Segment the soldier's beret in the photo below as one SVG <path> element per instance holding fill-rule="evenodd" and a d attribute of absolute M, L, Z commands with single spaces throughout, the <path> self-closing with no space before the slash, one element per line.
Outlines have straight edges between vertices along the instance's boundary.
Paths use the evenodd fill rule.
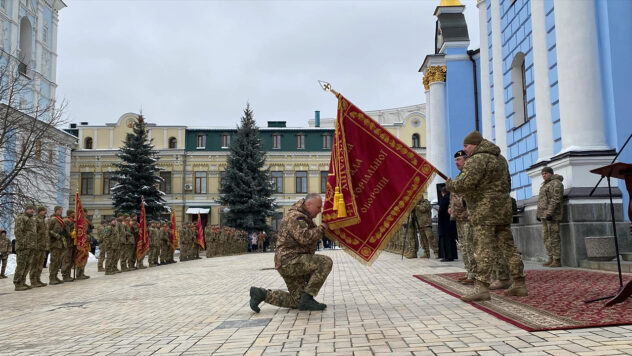
<path fill-rule="evenodd" d="M 464 139 L 463 144 L 479 145 L 482 142 L 483 138 L 481 134 L 477 131 L 471 131 Z"/>
<path fill-rule="evenodd" d="M 42 206 L 39 206 L 37 209 L 37 211 L 38 213 L 42 211 L 46 211 L 47 210 L 46 207 Z"/>
<path fill-rule="evenodd" d="M 124 218 L 128 218 L 129 216 L 129 214 L 125 213 L 123 215 Z"/>
<path fill-rule="evenodd" d="M 135 213 L 133 213 L 129 216 L 135 217 L 138 215 Z"/>
<path fill-rule="evenodd" d="M 460 157 L 464 157 L 467 156 L 466 152 L 464 150 L 460 150 L 458 151 L 454 154 L 454 158 Z"/>
<path fill-rule="evenodd" d="M 550 167 L 544 167 L 541 172 L 542 173 L 548 173 L 553 174 L 554 172 L 552 168 Z"/>
<path fill-rule="evenodd" d="M 25 209 L 26 210 L 32 209 L 34 210 L 37 208 L 33 205 L 30 204 L 26 206 Z"/>
<path fill-rule="evenodd" d="M 0 230 L 0 234 L 4 234 L 2 233 L 6 234 L 7 233 L 6 230 Z"/>
<path fill-rule="evenodd" d="M 66 216 L 68 216 L 75 213 L 76 212 L 72 209 L 68 209 L 66 212 Z"/>
<path fill-rule="evenodd" d="M 55 206 L 53 211 L 57 211 L 58 210 L 63 208 L 60 206 Z"/>
<path fill-rule="evenodd" d="M 117 217 L 123 217 L 124 215 L 124 214 L 119 212 L 117 215 Z"/>

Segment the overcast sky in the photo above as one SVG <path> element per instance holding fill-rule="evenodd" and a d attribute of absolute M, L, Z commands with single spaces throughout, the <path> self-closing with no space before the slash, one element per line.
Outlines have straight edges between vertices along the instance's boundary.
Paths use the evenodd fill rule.
<path fill-rule="evenodd" d="M 267 121 L 278 120 L 287 121 L 289 126 L 305 126 L 316 110 L 320 110 L 322 118 L 335 116 L 336 97 L 319 89 L 317 79 L 329 81 L 333 87 L 365 111 L 419 104 L 425 101 L 419 68 L 426 54 L 433 54 L 435 18 L 432 13 L 441 0 L 395 1 L 262 1 L 160 0 L 65 0 L 68 7 L 61 10 L 58 30 L 57 97 L 68 102 L 67 117 L 72 122 L 88 121 L 91 125 L 114 122 L 124 113 L 142 110 L 148 120 L 158 124 L 183 124 L 189 126 L 236 126 L 247 102 L 251 103 L 258 125 L 265 126 Z M 461 0 L 465 5 L 472 50 L 479 47 L 478 18 L 475 0 Z"/>

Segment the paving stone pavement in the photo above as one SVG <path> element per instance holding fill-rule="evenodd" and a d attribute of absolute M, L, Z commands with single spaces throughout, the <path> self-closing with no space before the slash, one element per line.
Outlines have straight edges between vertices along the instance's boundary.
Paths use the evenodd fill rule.
<path fill-rule="evenodd" d="M 44 287 L 15 293 L 10 279 L 0 280 L 0 355 L 261 355 L 377 355 L 381 354 L 414 355 L 456 354 L 461 355 L 601 355 L 632 354 L 632 326 L 612 327 L 529 333 L 485 313 L 414 278 L 412 274 L 421 274 L 463 271 L 458 263 L 443 263 L 428 259 L 403 260 L 397 255 L 385 251 L 371 267 L 364 266 L 341 250 L 320 251 L 334 259 L 333 270 L 317 299 L 329 305 L 325 312 L 301 312 L 262 304 L 260 315 L 253 313 L 248 306 L 250 285 L 272 288 L 284 288 L 283 281 L 273 268 L 273 253 L 262 253 L 197 260 L 109 276 L 96 272 L 96 264 L 88 263 L 87 274 L 93 276 L 89 280 Z"/>

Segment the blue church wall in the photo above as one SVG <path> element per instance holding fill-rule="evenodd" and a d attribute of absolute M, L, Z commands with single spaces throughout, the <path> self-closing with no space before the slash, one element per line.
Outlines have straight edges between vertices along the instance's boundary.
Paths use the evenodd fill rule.
<path fill-rule="evenodd" d="M 477 111 L 478 123 L 478 130 L 481 131 L 482 129 L 482 114 L 481 91 L 481 73 L 480 56 L 476 56 L 474 60 L 475 60 L 476 76 L 476 84 L 478 95 L 476 96 L 478 112 Z"/>
<path fill-rule="evenodd" d="M 545 16 L 546 42 L 548 54 L 547 59 L 549 71 L 548 76 L 550 89 L 551 111 L 551 119 L 553 127 L 552 132 L 554 154 L 558 154 L 561 150 L 562 145 L 561 136 L 558 82 L 556 47 L 556 38 L 554 12 L 554 0 L 544 0 Z"/>
<path fill-rule="evenodd" d="M 495 125 L 494 87 L 493 80 L 493 62 L 492 39 L 491 12 L 491 0 L 486 0 L 486 18 L 487 26 L 486 24 L 487 34 L 487 42 L 488 46 L 487 50 L 489 58 L 488 60 L 489 76 L 489 81 L 488 85 L 490 89 L 489 91 L 491 112 L 491 124 L 492 134 L 491 132 L 492 141 L 495 142 L 496 140 Z"/>
<path fill-rule="evenodd" d="M 500 6 L 503 77 L 503 87 L 505 111 L 505 123 L 507 130 L 507 156 L 512 182 L 512 188 L 518 201 L 532 197 L 531 181 L 525 170 L 537 161 L 537 150 L 533 71 L 533 60 L 531 31 L 530 0 L 517 0 L 512 4 L 512 0 L 501 0 Z M 524 53 L 525 69 L 525 82 L 527 109 L 526 116 L 526 123 L 518 127 L 514 127 L 514 117 L 511 69 L 512 63 L 520 52 Z"/>
<path fill-rule="evenodd" d="M 467 134 L 475 129 L 475 111 L 472 62 L 468 59 L 466 60 L 449 61 L 445 64 L 447 68 L 446 85 L 447 110 L 449 137 L 450 137 L 449 147 L 451 155 L 455 152 L 463 148 L 463 139 Z M 457 168 L 451 163 L 449 175 L 455 177 L 458 173 Z"/>
<path fill-rule="evenodd" d="M 632 68 L 629 64 L 629 60 L 632 56 L 632 44 L 628 38 L 632 30 L 632 23 L 629 16 L 632 12 L 632 2 L 625 1 L 617 2 L 598 1 L 596 10 L 598 19 L 597 23 L 599 31 L 600 56 L 604 101 L 606 109 L 605 115 L 607 124 L 607 137 L 608 145 L 620 150 L 630 134 L 632 134 L 632 106 L 629 105 L 629 101 L 632 96 Z M 618 159 L 621 162 L 632 163 L 632 141 L 622 152 Z M 627 207 L 630 203 L 630 198 L 624 186 L 623 181 L 619 181 L 622 187 L 624 211 L 627 211 Z M 627 214 L 623 216 L 628 220 Z"/>

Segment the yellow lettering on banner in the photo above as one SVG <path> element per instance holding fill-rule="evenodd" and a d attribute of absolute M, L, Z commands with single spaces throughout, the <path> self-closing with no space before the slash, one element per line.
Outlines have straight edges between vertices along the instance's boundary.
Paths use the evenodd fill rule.
<path fill-rule="evenodd" d="M 382 177 L 369 195 L 369 198 L 365 201 L 360 209 L 361 213 L 367 213 L 375 199 L 380 193 L 388 183 L 389 181 L 386 177 Z"/>
<path fill-rule="evenodd" d="M 352 164 L 351 166 L 350 173 L 353 176 L 361 166 L 361 165 L 363 161 L 360 159 L 356 158 Z"/>
<path fill-rule="evenodd" d="M 382 150 L 380 150 L 378 155 L 371 164 L 366 172 L 361 179 L 358 184 L 354 189 L 354 192 L 358 195 L 363 191 L 365 186 L 379 168 L 384 161 L 388 156 L 388 154 Z"/>

